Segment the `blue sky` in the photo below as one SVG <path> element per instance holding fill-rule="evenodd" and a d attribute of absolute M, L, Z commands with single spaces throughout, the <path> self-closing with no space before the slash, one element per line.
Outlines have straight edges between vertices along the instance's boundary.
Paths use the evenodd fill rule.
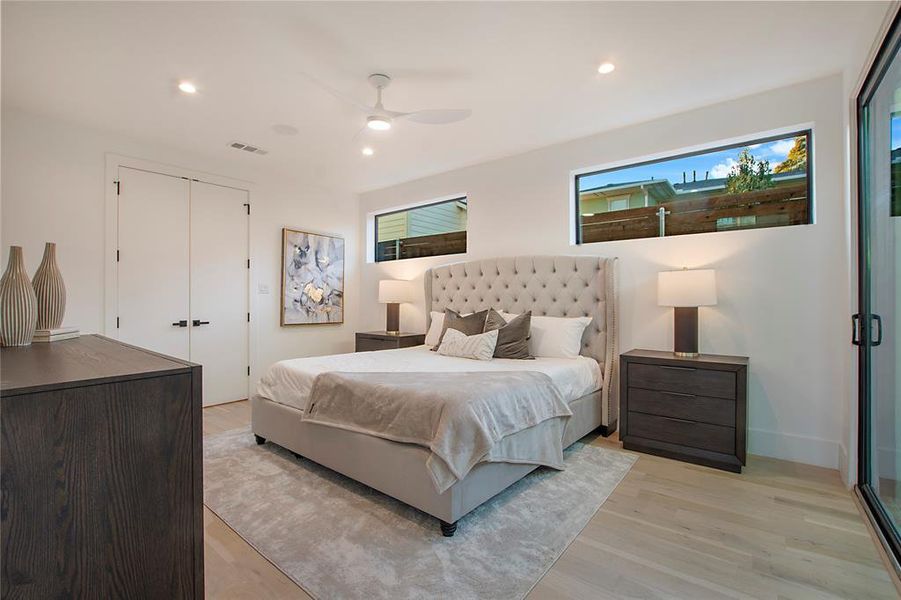
<path fill-rule="evenodd" d="M 891 149 L 894 150 L 901 146 L 901 116 L 896 113 L 891 116 Z"/>
<path fill-rule="evenodd" d="M 785 159 L 794 142 L 793 137 L 757 144 L 666 161 L 658 163 L 622 169 L 601 174 L 584 177 L 579 180 L 580 191 L 610 184 L 652 179 L 667 179 L 673 184 L 682 182 L 682 172 L 686 173 L 687 182 L 692 180 L 692 170 L 697 171 L 697 180 L 703 180 L 706 171 L 710 171 L 710 178 L 725 177 L 737 160 L 742 149 L 748 148 L 755 158 L 769 160 L 772 169 Z M 893 119 L 893 148 L 895 138 L 894 131 L 895 123 Z M 898 131 L 901 133 L 901 124 Z"/>

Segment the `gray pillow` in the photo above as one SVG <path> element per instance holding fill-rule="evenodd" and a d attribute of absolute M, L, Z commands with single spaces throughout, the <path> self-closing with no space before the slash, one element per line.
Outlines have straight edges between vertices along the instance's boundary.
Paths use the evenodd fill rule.
<path fill-rule="evenodd" d="M 461 332 L 467 336 L 484 333 L 485 325 L 489 311 L 488 309 L 464 316 L 450 309 L 445 309 L 445 316 L 442 330 L 438 342 L 431 350 L 436 351 L 441 344 L 447 329 L 452 328 Z"/>
<path fill-rule="evenodd" d="M 530 355 L 528 342 L 530 334 L 531 310 L 519 315 L 508 323 L 496 310 L 490 309 L 485 325 L 485 332 L 498 329 L 498 337 L 494 354 L 494 358 L 525 359 L 535 359 Z"/>

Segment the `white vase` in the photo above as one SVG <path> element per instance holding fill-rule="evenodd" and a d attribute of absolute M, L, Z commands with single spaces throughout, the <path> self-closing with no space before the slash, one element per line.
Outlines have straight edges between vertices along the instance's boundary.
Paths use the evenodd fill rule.
<path fill-rule="evenodd" d="M 35 293 L 25 269 L 21 246 L 11 246 L 7 268 L 0 281 L 0 346 L 26 346 L 31 344 L 35 332 L 37 317 L 37 303 Z"/>
<path fill-rule="evenodd" d="M 66 291 L 63 279 L 56 260 L 56 243 L 46 243 L 42 261 L 35 274 L 32 282 L 37 301 L 37 318 L 36 329 L 42 330 L 59 328 L 62 324 L 65 312 L 66 298 Z"/>

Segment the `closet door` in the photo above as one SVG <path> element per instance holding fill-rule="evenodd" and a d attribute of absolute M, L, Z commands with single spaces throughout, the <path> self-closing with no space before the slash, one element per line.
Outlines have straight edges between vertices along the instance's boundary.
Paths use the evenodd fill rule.
<path fill-rule="evenodd" d="M 123 167 L 119 167 L 118 226 L 118 340 L 186 360 L 190 359 L 189 329 L 187 325 L 189 314 L 189 180 L 182 178 Z"/>
<path fill-rule="evenodd" d="M 191 273 L 190 284 L 191 306 L 191 361 L 203 365 L 203 405 L 215 404 L 248 398 L 249 337 L 248 308 L 249 275 L 248 260 L 248 191 L 194 181 L 191 185 Z"/>

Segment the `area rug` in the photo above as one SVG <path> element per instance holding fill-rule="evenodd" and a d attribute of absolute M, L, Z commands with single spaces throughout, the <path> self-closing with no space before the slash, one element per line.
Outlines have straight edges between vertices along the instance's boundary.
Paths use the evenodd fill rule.
<path fill-rule="evenodd" d="M 270 443 L 258 447 L 249 429 L 239 429 L 204 438 L 204 503 L 265 557 L 316 599 L 393 598 L 522 599 L 571 543 L 630 469 L 637 457 L 629 453 L 577 443 L 566 452 L 566 471 L 540 468 L 460 520 L 455 537 L 441 537 L 437 519 Z"/>

